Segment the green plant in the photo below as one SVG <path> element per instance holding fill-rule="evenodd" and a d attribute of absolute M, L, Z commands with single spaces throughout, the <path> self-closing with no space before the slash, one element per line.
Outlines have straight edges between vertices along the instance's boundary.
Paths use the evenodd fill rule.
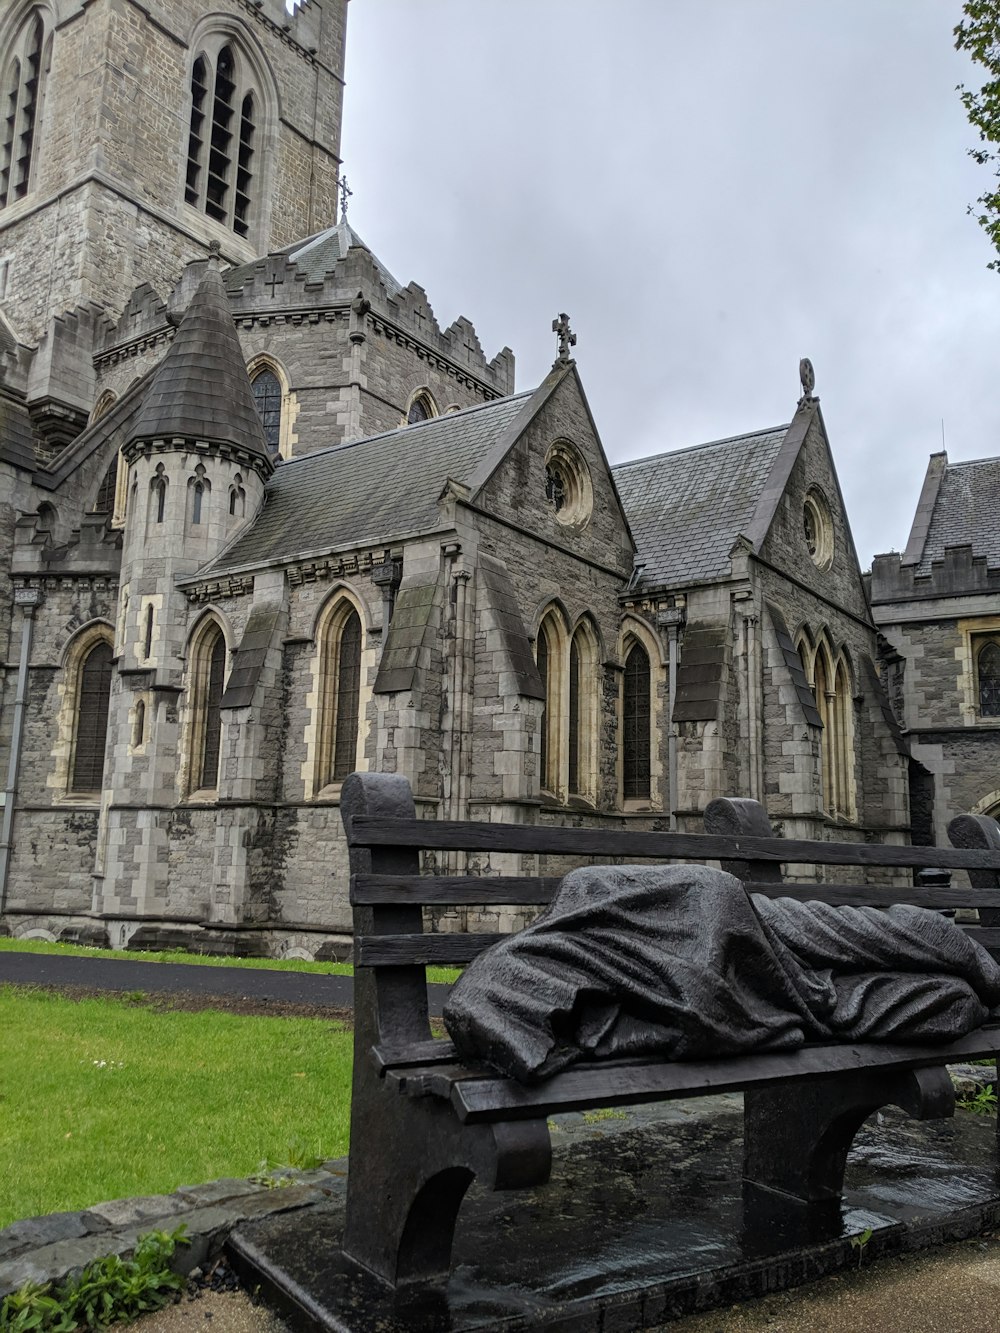
<path fill-rule="evenodd" d="M 862 1232 L 850 1237 L 850 1246 L 858 1251 L 858 1267 L 861 1267 L 864 1251 L 872 1237 L 872 1228 L 864 1228 Z"/>
<path fill-rule="evenodd" d="M 582 1116 L 583 1122 L 587 1124 L 592 1124 L 613 1119 L 627 1120 L 628 1116 L 626 1112 L 609 1108 L 603 1108 L 589 1112 L 584 1112 Z"/>
<path fill-rule="evenodd" d="M 958 1105 L 974 1114 L 985 1115 L 994 1113 L 998 1106 L 998 1097 L 992 1084 L 988 1084 L 976 1092 L 961 1096 L 956 1100 Z"/>
<path fill-rule="evenodd" d="M 88 1263 L 77 1276 L 68 1278 L 60 1285 L 27 1283 L 18 1291 L 7 1296 L 0 1307 L 0 1333 L 70 1333 L 78 1329 L 100 1329 L 114 1323 L 130 1323 L 140 1315 L 160 1308 L 171 1301 L 183 1287 L 185 1279 L 170 1268 L 170 1261 L 178 1244 L 187 1244 L 182 1225 L 172 1232 L 154 1231 L 139 1237 L 134 1254 L 127 1259 L 113 1253 Z"/>
<path fill-rule="evenodd" d="M 300 1137 L 296 1136 L 288 1142 L 284 1162 L 269 1157 L 262 1159 L 255 1173 L 247 1177 L 251 1182 L 271 1188 L 285 1187 L 293 1183 L 293 1178 L 288 1173 L 295 1171 L 310 1171 L 320 1167 L 327 1158 L 312 1151 Z"/>

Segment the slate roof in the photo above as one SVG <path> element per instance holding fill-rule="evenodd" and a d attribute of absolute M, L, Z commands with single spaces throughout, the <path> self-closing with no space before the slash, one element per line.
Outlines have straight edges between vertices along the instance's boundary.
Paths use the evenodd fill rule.
<path fill-rule="evenodd" d="M 946 547 L 971 546 L 974 557 L 985 557 L 988 568 L 1000 568 L 1000 457 L 947 464 L 940 482 L 919 562 L 914 572 L 918 575 L 930 575 L 932 562 L 943 559 Z"/>
<path fill-rule="evenodd" d="M 28 410 L 24 403 L 12 398 L 0 396 L 0 458 L 20 468 L 33 471 L 36 466 L 32 426 Z"/>
<path fill-rule="evenodd" d="M 747 528 L 789 426 L 785 425 L 617 465 L 611 469 L 638 549 L 637 558 L 646 562 L 642 582 L 647 586 L 709 580 L 729 573 L 729 553 L 737 536 Z"/>
<path fill-rule="evenodd" d="M 263 509 L 255 520 L 202 574 L 212 574 L 396 539 L 433 528 L 438 520 L 438 500 L 448 478 L 464 483 L 533 396 L 530 391 L 282 462 L 267 484 Z"/>
<path fill-rule="evenodd" d="M 210 264 L 182 319 L 168 351 L 152 377 L 131 439 L 184 438 L 231 445 L 270 458 L 220 271 Z"/>
<path fill-rule="evenodd" d="M 326 273 L 332 271 L 338 262 L 346 257 L 349 249 L 358 247 L 371 253 L 374 264 L 389 295 L 394 297 L 403 287 L 350 225 L 343 218 L 339 223 L 311 236 L 271 253 L 268 257 L 284 257 L 290 262 L 294 262 L 307 281 L 322 282 Z M 228 290 L 237 290 L 252 276 L 260 260 L 229 270 L 225 276 L 225 284 Z"/>

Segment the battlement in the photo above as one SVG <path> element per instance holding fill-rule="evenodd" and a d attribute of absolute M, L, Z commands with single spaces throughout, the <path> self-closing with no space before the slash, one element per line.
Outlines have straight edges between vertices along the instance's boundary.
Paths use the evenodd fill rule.
<path fill-rule="evenodd" d="M 296 0 L 291 6 L 284 0 L 239 0 L 242 6 L 259 21 L 264 21 L 274 32 L 312 56 L 316 56 L 324 63 L 337 68 L 341 59 L 344 18 L 342 12 L 344 0 L 319 5 L 315 0 Z"/>
<path fill-rule="evenodd" d="M 929 573 L 918 573 L 919 565 L 903 564 L 903 557 L 896 552 L 874 556 L 871 576 L 870 593 L 873 605 L 913 599 L 927 599 L 1000 592 L 1000 568 L 990 568 L 985 557 L 974 556 L 972 545 L 946 547 L 943 559 L 932 561 Z"/>
<path fill-rule="evenodd" d="M 360 293 L 369 307 L 364 314 L 367 326 L 397 339 L 406 337 L 488 386 L 494 393 L 505 397 L 514 390 L 514 353 L 506 346 L 488 362 L 473 325 L 464 315 L 442 330 L 423 288 L 414 281 L 402 288 L 366 247 L 352 244 L 343 255 L 323 255 L 318 246 L 302 251 L 296 260 L 283 255 L 269 256 L 226 276 L 236 320 L 263 322 L 275 317 L 311 318 L 337 310 L 346 314 Z"/>

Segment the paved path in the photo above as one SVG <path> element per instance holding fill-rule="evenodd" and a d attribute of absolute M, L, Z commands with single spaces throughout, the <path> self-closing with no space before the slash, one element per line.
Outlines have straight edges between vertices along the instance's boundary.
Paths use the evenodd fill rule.
<path fill-rule="evenodd" d="M 0 955 L 0 983 L 61 987 L 70 986 L 121 992 L 185 992 L 194 994 L 246 997 L 297 1004 L 344 1009 L 353 1006 L 353 978 L 348 976 L 236 967 L 152 962 L 2 951 Z M 436 985 L 428 988 L 432 1012 L 439 1013 L 448 988 Z"/>

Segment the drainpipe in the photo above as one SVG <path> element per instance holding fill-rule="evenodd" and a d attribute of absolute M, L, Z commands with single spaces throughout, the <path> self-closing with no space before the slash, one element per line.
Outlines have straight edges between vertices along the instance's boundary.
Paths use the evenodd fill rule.
<path fill-rule="evenodd" d="M 4 910 L 12 844 L 13 823 L 28 685 L 28 673 L 35 611 L 42 601 L 41 589 L 26 587 L 15 589 L 14 602 L 22 611 L 21 649 L 12 719 L 12 725 L 7 783 L 5 788 L 2 818 L 0 822 L 0 913 Z"/>
<path fill-rule="evenodd" d="M 667 718 L 669 807 L 669 828 L 674 831 L 677 826 L 676 814 L 678 773 L 677 764 L 677 734 L 673 716 L 676 696 L 678 656 L 678 632 L 685 620 L 684 606 L 676 605 L 658 610 L 657 624 L 661 631 L 666 628 L 668 636 L 668 695 Z"/>

